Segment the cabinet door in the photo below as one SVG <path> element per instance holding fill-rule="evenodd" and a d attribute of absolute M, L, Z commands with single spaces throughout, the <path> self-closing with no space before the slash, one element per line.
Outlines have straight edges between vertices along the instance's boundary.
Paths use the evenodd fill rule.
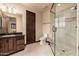
<path fill-rule="evenodd" d="M 18 52 L 19 50 L 23 50 L 25 48 L 24 43 L 24 36 L 19 36 L 21 37 L 17 37 L 17 48 Z"/>
<path fill-rule="evenodd" d="M 9 54 L 8 49 L 8 39 L 6 38 L 4 38 L 0 40 L 0 52 L 1 54 L 0 55 L 8 55 Z"/>
<path fill-rule="evenodd" d="M 17 49 L 17 42 L 15 37 L 14 39 L 14 49 L 15 53 Z"/>
<path fill-rule="evenodd" d="M 13 48 L 12 45 L 14 43 L 11 42 L 12 40 L 13 39 L 10 40 L 9 38 L 4 38 L 3 41 L 2 46 L 3 44 L 3 50 L 2 55 L 6 55 L 11 54 L 9 53 L 13 51 L 9 49 Z M 10 45 L 10 41 L 11 43 Z"/>
<path fill-rule="evenodd" d="M 5 38 L 4 38 L 3 42 L 4 40 L 3 45 L 3 55 L 5 55 L 9 54 L 8 47 L 8 40 L 9 39 Z"/>
<path fill-rule="evenodd" d="M 9 39 L 8 46 L 9 53 L 13 53 L 14 51 L 14 39 L 16 38 L 9 38 L 8 41 Z"/>
<path fill-rule="evenodd" d="M 2 53 L 2 40 L 0 40 L 0 56 Z"/>
<path fill-rule="evenodd" d="M 3 44 L 3 50 L 2 55 L 7 55 L 16 51 L 16 38 L 12 37 L 11 38 L 9 37 L 10 38 L 5 38 Z"/>

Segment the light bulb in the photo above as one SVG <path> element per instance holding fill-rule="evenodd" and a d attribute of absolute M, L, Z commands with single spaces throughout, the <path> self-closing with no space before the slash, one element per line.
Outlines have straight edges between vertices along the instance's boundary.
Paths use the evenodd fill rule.
<path fill-rule="evenodd" d="M 13 8 L 13 12 L 15 15 L 17 11 L 16 8 Z"/>
<path fill-rule="evenodd" d="M 8 8 L 8 12 L 11 13 L 12 13 L 12 8 Z"/>
<path fill-rule="evenodd" d="M 1 6 L 2 11 L 7 12 L 7 7 L 5 6 Z"/>

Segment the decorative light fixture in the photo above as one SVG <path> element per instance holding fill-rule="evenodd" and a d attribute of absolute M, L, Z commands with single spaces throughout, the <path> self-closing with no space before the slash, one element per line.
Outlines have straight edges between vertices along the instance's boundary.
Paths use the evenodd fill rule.
<path fill-rule="evenodd" d="M 16 14 L 17 11 L 16 8 L 12 8 L 14 14 Z"/>
<path fill-rule="evenodd" d="M 8 8 L 8 12 L 11 13 L 12 13 L 12 8 Z"/>
<path fill-rule="evenodd" d="M 1 10 L 5 12 L 7 12 L 7 7 L 3 5 L 2 7 L 1 5 Z"/>
<path fill-rule="evenodd" d="M 0 8 L 3 12 L 6 12 L 16 14 L 16 8 L 12 7 L 7 6 L 9 5 L 3 4 Z"/>

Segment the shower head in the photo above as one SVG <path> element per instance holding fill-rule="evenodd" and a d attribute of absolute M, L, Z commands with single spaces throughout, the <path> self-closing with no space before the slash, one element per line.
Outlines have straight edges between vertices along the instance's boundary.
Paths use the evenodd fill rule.
<path fill-rule="evenodd" d="M 77 10 L 77 4 L 74 9 Z"/>

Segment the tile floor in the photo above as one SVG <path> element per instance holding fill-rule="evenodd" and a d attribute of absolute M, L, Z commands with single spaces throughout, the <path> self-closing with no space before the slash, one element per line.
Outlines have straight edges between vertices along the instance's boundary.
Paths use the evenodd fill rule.
<path fill-rule="evenodd" d="M 41 45 L 38 43 L 32 43 L 34 44 L 30 44 L 25 47 L 25 50 L 19 52 L 11 55 L 9 56 L 53 56 L 53 54 L 50 48 L 51 47 L 46 44 Z"/>

